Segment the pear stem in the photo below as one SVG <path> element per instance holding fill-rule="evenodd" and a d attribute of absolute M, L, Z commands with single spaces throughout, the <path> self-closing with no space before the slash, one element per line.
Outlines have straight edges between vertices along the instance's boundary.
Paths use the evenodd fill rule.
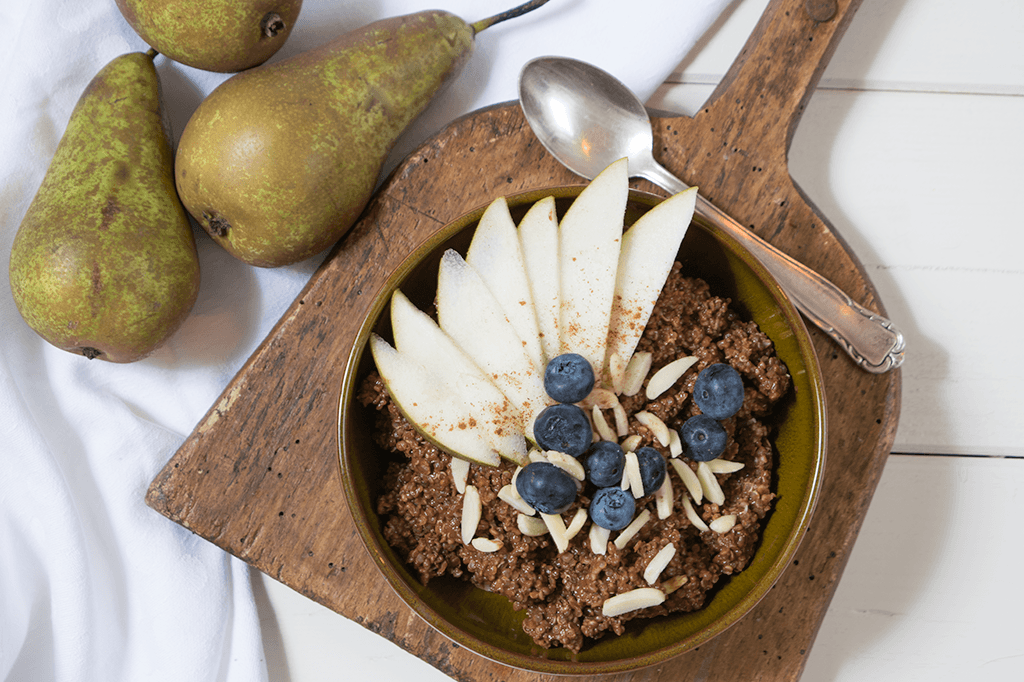
<path fill-rule="evenodd" d="M 155 57 L 160 54 L 155 48 L 150 47 L 145 53 L 151 60 L 156 58 Z"/>
<path fill-rule="evenodd" d="M 530 12 L 540 7 L 548 2 L 548 0 L 529 0 L 529 1 L 511 9 L 488 18 L 475 22 L 471 26 L 475 34 L 498 23 L 517 17 Z"/>

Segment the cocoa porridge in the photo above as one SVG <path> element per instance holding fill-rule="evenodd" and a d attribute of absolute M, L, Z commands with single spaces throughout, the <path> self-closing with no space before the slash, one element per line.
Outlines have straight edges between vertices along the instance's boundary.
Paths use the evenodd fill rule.
<path fill-rule="evenodd" d="M 649 445 L 668 461 L 666 483 L 656 492 L 636 498 L 636 523 L 599 541 L 604 554 L 594 552 L 593 525 L 580 511 L 588 508 L 596 487 L 585 480 L 572 506 L 559 515 L 571 538 L 561 552 L 552 534 L 524 527 L 523 514 L 498 493 L 511 484 L 518 465 L 503 460 L 499 467 L 469 465 L 465 485 L 479 495 L 481 512 L 470 544 L 462 529 L 466 493 L 458 490 L 449 455 L 430 444 L 401 415 L 376 372 L 366 377 L 357 397 L 361 404 L 377 409 L 377 443 L 401 457 L 388 468 L 377 510 L 384 521 L 383 536 L 424 583 L 445 574 L 471 581 L 476 586 L 506 596 L 517 610 L 525 610 L 524 630 L 541 646 L 580 650 L 588 640 L 623 632 L 627 620 L 700 609 L 720 578 L 745 569 L 758 543 L 762 521 L 772 506 L 773 449 L 770 438 L 773 409 L 790 388 L 790 377 L 767 335 L 732 311 L 729 300 L 714 296 L 702 280 L 682 276 L 675 263 L 636 351 L 651 354 L 651 368 L 644 385 L 663 367 L 685 355 L 695 358 L 692 366 L 664 392 L 650 400 L 644 391 L 618 398 L 628 420 L 628 444 L 633 451 Z M 727 363 L 742 375 L 744 397 L 739 413 L 722 421 L 729 443 L 712 466 L 702 466 L 679 452 L 678 441 L 666 444 L 663 425 L 673 432 L 700 411 L 691 397 L 698 372 L 716 363 Z M 635 591 L 660 593 L 662 602 L 620 613 L 607 607 L 608 599 Z M 606 423 L 614 424 L 620 410 L 597 405 Z"/>

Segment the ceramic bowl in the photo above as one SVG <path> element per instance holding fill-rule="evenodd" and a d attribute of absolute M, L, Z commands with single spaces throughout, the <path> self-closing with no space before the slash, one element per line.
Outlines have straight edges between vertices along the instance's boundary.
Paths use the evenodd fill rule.
<path fill-rule="evenodd" d="M 376 295 L 351 352 L 341 389 L 339 424 L 340 466 L 348 504 L 362 540 L 389 584 L 414 611 L 445 636 L 476 653 L 509 666 L 541 673 L 587 675 L 620 672 L 657 664 L 707 642 L 747 614 L 769 590 L 789 564 L 810 519 L 822 477 L 825 447 L 825 413 L 822 383 L 816 356 L 800 315 L 771 276 L 740 244 L 697 216 L 679 251 L 684 273 L 703 277 L 716 295 L 729 297 L 742 317 L 754 320 L 773 341 L 793 380 L 793 388 L 778 410 L 774 443 L 777 451 L 776 502 L 763 528 L 762 540 L 749 566 L 734 577 L 723 577 L 705 606 L 700 611 L 629 621 L 625 634 L 589 642 L 578 654 L 559 648 L 547 650 L 537 646 L 521 629 L 522 617 L 503 596 L 486 592 L 462 580 L 443 578 L 423 586 L 383 538 L 375 505 L 390 455 L 372 443 L 373 408 L 364 408 L 354 399 L 360 383 L 374 366 L 366 343 L 372 330 L 390 340 L 389 301 L 394 290 L 399 287 L 422 309 L 430 311 L 440 254 L 449 247 L 465 252 L 484 206 L 443 228 L 407 258 Z M 545 196 L 554 195 L 561 216 L 583 187 L 557 187 L 507 197 L 517 222 L 532 203 Z M 632 191 L 625 220 L 628 225 L 661 199 L 653 195 Z"/>

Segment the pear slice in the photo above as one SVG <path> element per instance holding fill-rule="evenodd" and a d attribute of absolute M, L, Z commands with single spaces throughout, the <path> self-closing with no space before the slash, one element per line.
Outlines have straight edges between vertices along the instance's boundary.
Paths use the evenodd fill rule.
<path fill-rule="evenodd" d="M 449 249 L 442 256 L 438 273 L 436 304 L 439 326 L 483 371 L 491 380 L 517 407 L 523 419 L 522 432 L 533 441 L 533 423 L 536 416 L 549 402 L 544 389 L 542 376 L 497 301 L 475 269 L 470 266 L 457 251 Z"/>
<path fill-rule="evenodd" d="M 393 401 L 410 422 L 433 444 L 455 456 L 489 466 L 498 466 L 500 459 L 499 452 L 490 446 L 488 431 L 466 405 L 442 386 L 434 373 L 400 353 L 374 333 L 370 338 L 370 348 L 378 370 Z"/>
<path fill-rule="evenodd" d="M 519 223 L 518 233 L 535 310 L 545 363 L 560 354 L 559 323 L 560 306 L 559 281 L 559 239 L 554 197 L 549 196 L 535 203 L 528 211 Z"/>
<path fill-rule="evenodd" d="M 481 217 L 465 259 L 479 274 L 498 302 L 539 370 L 545 367 L 534 303 L 516 227 L 504 197 L 499 197 L 490 204 Z"/>
<path fill-rule="evenodd" d="M 632 356 L 672 267 L 693 215 L 697 194 L 697 188 L 690 188 L 663 201 L 640 217 L 623 236 L 617 271 L 614 296 L 607 339 L 607 359 L 616 354 L 627 363 Z"/>
<path fill-rule="evenodd" d="M 435 322 L 431 317 L 417 308 L 401 290 L 395 290 L 391 303 L 391 320 L 396 349 L 402 355 L 432 371 L 438 378 L 447 393 L 463 401 L 472 415 L 489 436 L 486 440 L 503 457 L 521 465 L 528 463 L 526 444 L 522 429 L 522 418 L 518 410 L 511 402 L 483 372 Z"/>
<path fill-rule="evenodd" d="M 602 377 L 622 238 L 625 207 L 628 196 L 628 172 L 626 159 L 620 159 L 607 167 L 580 193 L 561 220 L 559 228 L 560 292 L 560 328 L 561 352 L 575 352 L 590 361 L 597 377 Z"/>

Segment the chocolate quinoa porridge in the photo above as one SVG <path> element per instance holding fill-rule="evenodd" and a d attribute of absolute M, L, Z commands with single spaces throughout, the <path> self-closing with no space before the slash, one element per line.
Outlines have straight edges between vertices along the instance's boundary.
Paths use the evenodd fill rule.
<path fill-rule="evenodd" d="M 462 529 L 463 497 L 453 479 L 450 456 L 427 442 L 401 415 L 376 372 L 365 378 L 357 400 L 378 410 L 377 443 L 403 458 L 389 465 L 377 509 L 384 522 L 383 535 L 424 584 L 441 574 L 466 579 L 479 587 L 505 595 L 517 610 L 525 610 L 524 630 L 541 646 L 580 650 L 589 638 L 599 638 L 610 632 L 621 635 L 627 620 L 700 609 L 721 576 L 735 574 L 747 566 L 757 546 L 762 521 L 772 506 L 773 450 L 770 439 L 771 410 L 790 388 L 790 377 L 768 338 L 751 322 L 742 321 L 729 307 L 729 300 L 713 296 L 703 280 L 683 277 L 676 262 L 636 351 L 652 353 L 652 367 L 648 378 L 663 366 L 683 356 L 694 356 L 697 362 L 663 394 L 649 401 L 644 391 L 619 400 L 626 413 L 633 447 L 653 446 L 669 461 L 671 514 L 660 513 L 656 492 L 636 499 L 636 515 L 649 513 L 649 519 L 628 542 L 618 543 L 614 532 L 603 555 L 593 552 L 586 524 L 560 553 L 551 534 L 524 535 L 519 512 L 497 494 L 511 483 L 517 466 L 504 460 L 498 468 L 471 464 L 467 481 L 479 494 L 482 511 L 474 536 L 495 541 L 486 552 L 464 542 Z M 725 500 L 719 505 L 705 497 L 697 503 L 680 475 L 680 465 L 696 472 L 699 464 L 670 450 L 636 415 L 646 411 L 674 430 L 700 411 L 691 398 L 694 381 L 704 366 L 728 362 L 744 379 L 744 401 L 739 413 L 723 421 L 730 443 L 718 459 L 743 465 L 718 467 L 714 474 Z M 657 588 L 667 595 L 662 603 L 616 615 L 603 614 L 606 600 L 639 588 Z M 560 515 L 569 528 L 579 509 L 588 509 L 595 487 L 585 482 L 573 505 Z M 671 543 L 674 553 L 651 583 L 645 573 L 654 558 Z M 609 423 L 615 419 L 610 409 L 605 412 Z"/>

